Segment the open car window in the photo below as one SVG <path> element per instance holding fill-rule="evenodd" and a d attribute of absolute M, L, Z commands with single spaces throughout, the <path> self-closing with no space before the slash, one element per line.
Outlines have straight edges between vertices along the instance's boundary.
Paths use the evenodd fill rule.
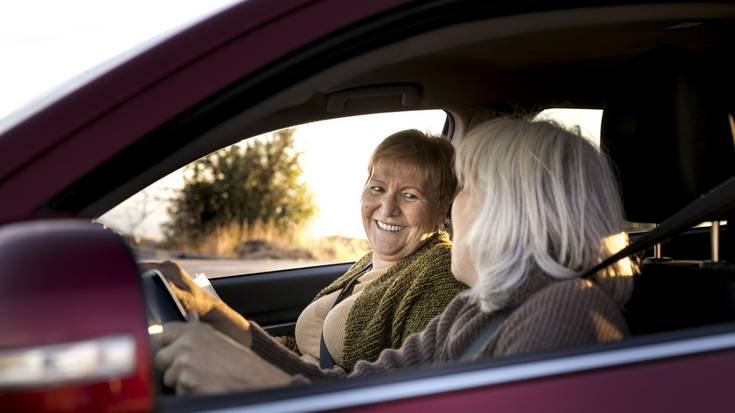
<path fill-rule="evenodd" d="M 558 123 L 568 128 L 575 130 L 598 146 L 600 145 L 600 137 L 603 109 L 554 108 L 550 108 L 542 111 L 537 114 L 535 119 L 547 119 Z M 655 224 L 626 221 L 626 232 L 632 233 L 648 231 L 655 228 Z"/>
<path fill-rule="evenodd" d="M 356 116 L 298 125 L 246 139 L 201 158 L 159 180 L 97 219 L 126 237 L 141 260 L 175 259 L 192 273 L 204 273 L 211 278 L 343 262 L 353 262 L 369 250 L 359 211 L 360 194 L 367 176 L 367 163 L 374 149 L 386 136 L 403 129 L 416 129 L 440 136 L 447 116 L 441 109 Z"/>
<path fill-rule="evenodd" d="M 566 127 L 571 129 L 578 130 L 580 134 L 596 144 L 598 147 L 600 144 L 600 134 L 603 109 L 597 109 L 561 108 L 549 108 L 538 113 L 534 119 L 545 119 L 557 122 Z"/>

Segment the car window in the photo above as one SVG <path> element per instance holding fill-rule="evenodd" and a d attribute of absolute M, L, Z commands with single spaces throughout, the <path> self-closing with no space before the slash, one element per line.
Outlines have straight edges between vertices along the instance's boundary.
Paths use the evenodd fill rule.
<path fill-rule="evenodd" d="M 599 109 L 554 108 L 550 108 L 539 112 L 534 119 L 547 119 L 555 121 L 568 128 L 577 129 L 581 135 L 589 139 L 599 147 L 600 143 L 600 134 L 603 110 Z"/>
<path fill-rule="evenodd" d="M 557 122 L 568 128 L 575 129 L 583 136 L 589 139 L 599 147 L 600 143 L 600 134 L 603 110 L 599 109 L 554 108 L 550 108 L 540 112 L 536 115 L 535 119 L 549 119 Z M 631 233 L 648 231 L 655 228 L 655 224 L 626 221 L 626 226 L 625 231 Z"/>
<path fill-rule="evenodd" d="M 356 260 L 369 249 L 362 225 L 359 200 L 367 174 L 367 163 L 375 147 L 387 136 L 400 130 L 413 128 L 440 135 L 446 120 L 445 111 L 433 110 L 356 116 L 298 125 L 246 139 L 208 155 L 172 173 L 141 191 L 97 219 L 125 236 L 141 260 L 177 259 L 191 273 L 203 272 L 210 278 L 239 274 L 253 273 Z"/>

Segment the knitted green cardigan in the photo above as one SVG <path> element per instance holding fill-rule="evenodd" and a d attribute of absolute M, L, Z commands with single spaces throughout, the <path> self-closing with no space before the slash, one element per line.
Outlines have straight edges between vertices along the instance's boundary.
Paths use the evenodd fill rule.
<path fill-rule="evenodd" d="M 441 313 L 451 300 L 460 292 L 466 289 L 465 285 L 455 280 L 450 270 L 450 253 L 451 244 L 446 233 L 441 232 L 434 235 L 416 252 L 396 263 L 367 287 L 356 300 L 347 318 L 344 344 L 343 369 L 348 372 L 352 370 L 356 362 L 360 360 L 375 361 L 384 348 L 398 348 L 409 335 L 422 331 L 432 318 Z M 370 263 L 372 256 L 370 252 L 357 261 L 348 271 L 319 293 L 314 300 L 341 289 L 355 277 L 360 275 L 361 270 Z M 295 351 L 294 338 L 281 338 L 280 342 Z"/>

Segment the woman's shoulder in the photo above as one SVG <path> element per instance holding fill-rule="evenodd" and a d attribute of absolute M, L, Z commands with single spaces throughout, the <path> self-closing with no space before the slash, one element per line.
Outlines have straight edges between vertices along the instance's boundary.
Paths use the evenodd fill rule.
<path fill-rule="evenodd" d="M 425 265 L 429 263 L 441 266 L 448 268 L 451 257 L 451 244 L 446 233 L 436 233 L 426 243 L 425 245 L 411 255 L 408 261 L 408 265 Z"/>
<path fill-rule="evenodd" d="M 554 282 L 531 296 L 513 311 L 497 332 L 497 342 L 492 352 L 493 356 L 524 354 L 623 339 L 628 333 L 627 325 L 620 309 L 608 295 L 591 281 L 582 279 L 573 279 Z"/>
<path fill-rule="evenodd" d="M 599 322 L 605 321 L 623 330 L 627 330 L 621 309 L 609 295 L 592 281 L 585 279 L 572 279 L 555 282 L 534 294 L 518 308 L 518 313 L 523 313 L 527 316 L 535 314 L 534 318 L 539 317 L 545 318 L 551 324 L 557 323 L 574 325 L 592 321 Z"/>
<path fill-rule="evenodd" d="M 420 279 L 425 280 L 446 281 L 452 283 L 459 283 L 453 276 L 451 272 L 451 254 L 450 245 L 439 243 L 435 243 L 414 256 L 410 261 L 397 270 L 397 272 L 405 274 L 416 280 Z"/>
<path fill-rule="evenodd" d="M 433 251 L 433 252 L 450 253 L 452 245 L 452 243 L 447 233 L 442 231 L 435 233 L 432 237 L 427 243 L 427 249 Z"/>

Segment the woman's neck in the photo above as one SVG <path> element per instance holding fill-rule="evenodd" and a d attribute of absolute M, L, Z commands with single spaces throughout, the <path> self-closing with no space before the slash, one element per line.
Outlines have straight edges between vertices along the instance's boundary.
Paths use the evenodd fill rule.
<path fill-rule="evenodd" d="M 373 257 L 372 264 L 372 270 L 375 271 L 384 271 L 386 270 L 398 262 L 399 261 L 389 260 L 383 259 L 374 255 Z"/>

